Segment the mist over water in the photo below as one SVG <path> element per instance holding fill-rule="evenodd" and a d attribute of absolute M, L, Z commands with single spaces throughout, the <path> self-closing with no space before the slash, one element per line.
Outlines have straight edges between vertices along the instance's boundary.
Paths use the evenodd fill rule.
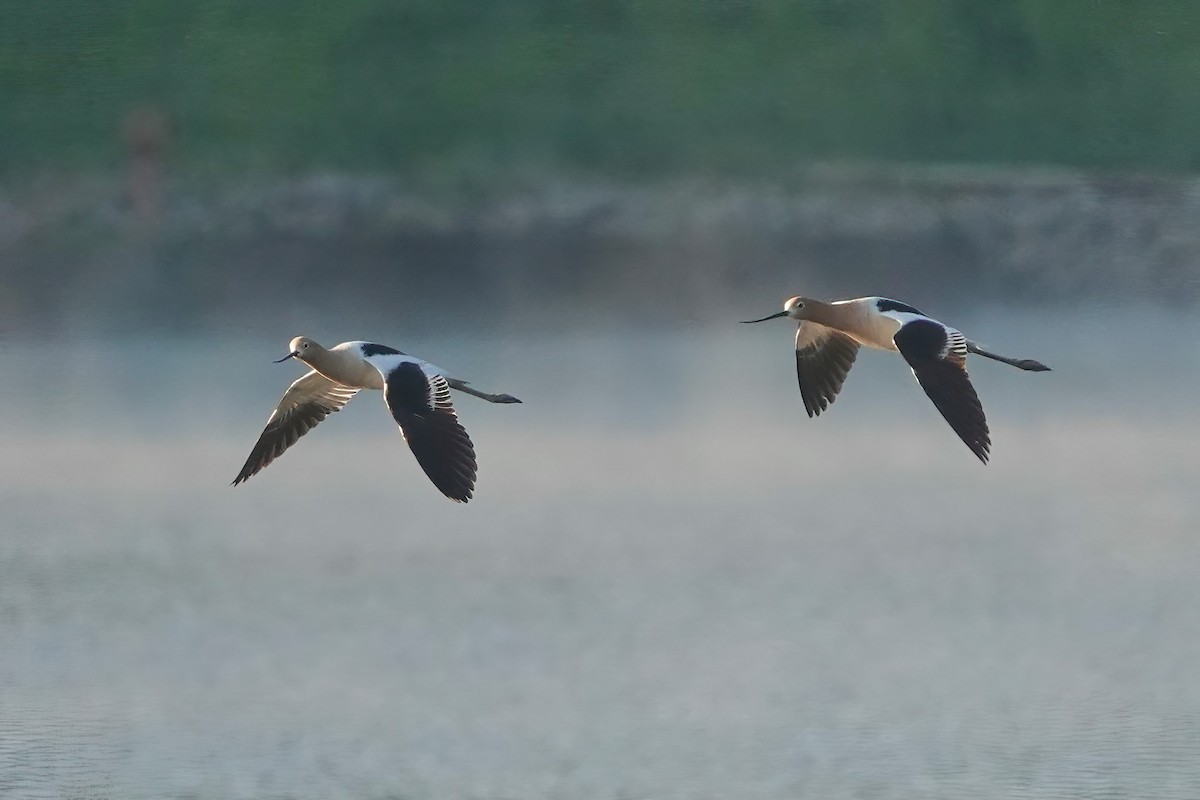
<path fill-rule="evenodd" d="M 455 396 L 481 460 L 476 500 L 462 507 L 442 499 L 418 470 L 376 393 L 364 393 L 243 487 L 227 486 L 297 367 L 271 364 L 296 329 L 269 338 L 80 339 L 6 342 L 0 435 L 0 794 L 16 797 L 523 797 L 1172 797 L 1200 796 L 1200 583 L 1195 347 L 1200 326 L 1192 317 L 1140 310 L 1135 327 L 1088 308 L 1059 314 L 987 309 L 946 320 L 1005 354 L 1043 359 L 1056 371 L 1033 375 L 975 358 L 970 370 L 992 424 L 993 463 L 982 467 L 953 435 L 895 355 L 863 352 L 834 408 L 809 421 L 794 385 L 790 325 L 735 326 L 738 317 L 656 331 L 596 327 L 512 337 L 379 338 L 491 391 L 513 392 L 526 403 L 503 407 Z M 336 319 L 313 319 L 309 330 L 364 336 Z"/>

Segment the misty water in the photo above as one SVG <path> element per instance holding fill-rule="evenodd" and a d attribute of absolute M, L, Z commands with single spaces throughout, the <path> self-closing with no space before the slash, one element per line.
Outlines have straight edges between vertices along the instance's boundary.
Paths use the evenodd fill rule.
<path fill-rule="evenodd" d="M 1056 371 L 1037 375 L 974 359 L 970 371 L 992 422 L 993 463 L 982 467 L 939 417 L 897 356 L 864 351 L 830 413 L 809 421 L 795 387 L 789 326 L 692 325 L 669 331 L 417 339 L 330 322 L 303 331 L 320 339 L 375 338 L 431 360 L 486 390 L 519 395 L 520 407 L 455 397 L 481 460 L 476 499 L 465 507 L 445 501 L 421 474 L 375 392 L 357 398 L 243 487 L 228 487 L 297 364 L 272 365 L 289 338 L 93 339 L 7 341 L 0 357 L 0 796 L 19 798 L 863 798 L 1200 798 L 1200 380 L 1195 316 L 1079 309 L 1063 315 L 988 312 L 952 321 L 1001 352 L 1046 360 Z"/>

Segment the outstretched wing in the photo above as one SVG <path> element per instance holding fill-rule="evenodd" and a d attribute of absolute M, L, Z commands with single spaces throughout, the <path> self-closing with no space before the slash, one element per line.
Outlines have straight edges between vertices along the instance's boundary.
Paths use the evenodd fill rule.
<path fill-rule="evenodd" d="M 388 371 L 383 371 L 385 382 L 385 400 L 407 443 L 425 473 L 439 490 L 452 500 L 465 503 L 472 497 L 477 471 L 476 458 L 472 442 L 459 422 L 450 398 L 450 388 L 445 378 L 423 362 L 405 357 L 395 360 Z"/>
<path fill-rule="evenodd" d="M 986 464 L 990 453 L 990 434 L 982 406 L 964 367 L 968 351 L 965 337 L 960 332 L 928 318 L 918 318 L 904 324 L 894 337 L 897 347 L 908 363 L 922 388 L 952 428 L 979 459 Z"/>
<path fill-rule="evenodd" d="M 831 405 L 842 388 L 845 379 L 857 356 L 859 344 L 847 335 L 828 327 L 809 321 L 802 321 L 799 325 L 795 340 L 797 375 L 800 391 L 809 417 L 815 417 Z"/>
<path fill-rule="evenodd" d="M 267 423 L 244 465 L 231 485 L 237 485 L 263 469 L 331 413 L 341 410 L 359 390 L 333 382 L 316 371 L 311 371 L 294 382 L 285 393 Z"/>

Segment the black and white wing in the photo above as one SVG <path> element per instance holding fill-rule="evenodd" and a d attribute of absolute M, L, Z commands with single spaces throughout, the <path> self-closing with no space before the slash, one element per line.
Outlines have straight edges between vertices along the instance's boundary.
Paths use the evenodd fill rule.
<path fill-rule="evenodd" d="M 983 408 L 966 372 L 967 343 L 962 333 L 928 318 L 918 318 L 905 323 L 894 336 L 896 346 L 909 364 L 920 385 L 952 428 L 979 459 L 986 464 L 990 454 L 990 435 Z"/>
<path fill-rule="evenodd" d="M 425 363 L 408 357 L 393 359 L 384 367 L 378 359 L 367 359 L 381 369 L 385 382 L 385 400 L 407 443 L 425 473 L 439 490 L 452 500 L 465 503 L 471 499 L 477 472 L 477 463 L 472 442 L 459 422 L 450 398 L 450 388 L 445 378 Z"/>
<path fill-rule="evenodd" d="M 857 356 L 859 345 L 854 339 L 834 329 L 809 321 L 802 321 L 799 325 L 795 341 L 797 376 L 801 394 L 809 417 L 815 417 L 831 405 L 842 388 L 845 379 Z"/>
<path fill-rule="evenodd" d="M 316 371 L 311 371 L 294 382 L 285 393 L 267 423 L 244 465 L 231 484 L 236 486 L 263 469 L 331 413 L 341 410 L 359 390 L 333 382 Z"/>

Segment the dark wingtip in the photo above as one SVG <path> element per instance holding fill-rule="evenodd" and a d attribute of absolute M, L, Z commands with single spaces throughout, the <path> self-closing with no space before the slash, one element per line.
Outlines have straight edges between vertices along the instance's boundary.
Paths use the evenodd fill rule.
<path fill-rule="evenodd" d="M 982 439 L 978 439 L 973 442 L 964 441 L 972 451 L 985 466 L 990 463 L 990 453 L 992 445 L 990 434 L 986 429 L 986 421 Z"/>
<path fill-rule="evenodd" d="M 1035 360 L 1029 359 L 1024 359 L 1018 365 L 1023 369 L 1029 371 L 1052 371 L 1050 367 Z"/>
<path fill-rule="evenodd" d="M 450 485 L 440 478 L 438 480 L 434 480 L 433 476 L 429 476 L 435 487 L 442 495 L 453 502 L 465 504 L 472 499 L 474 491 L 474 485 L 473 481 L 468 485 Z"/>
<path fill-rule="evenodd" d="M 463 485 L 455 486 L 441 485 L 434 483 L 439 492 L 448 499 L 456 503 L 466 504 L 473 498 L 474 488 L 473 484 L 462 486 Z"/>

